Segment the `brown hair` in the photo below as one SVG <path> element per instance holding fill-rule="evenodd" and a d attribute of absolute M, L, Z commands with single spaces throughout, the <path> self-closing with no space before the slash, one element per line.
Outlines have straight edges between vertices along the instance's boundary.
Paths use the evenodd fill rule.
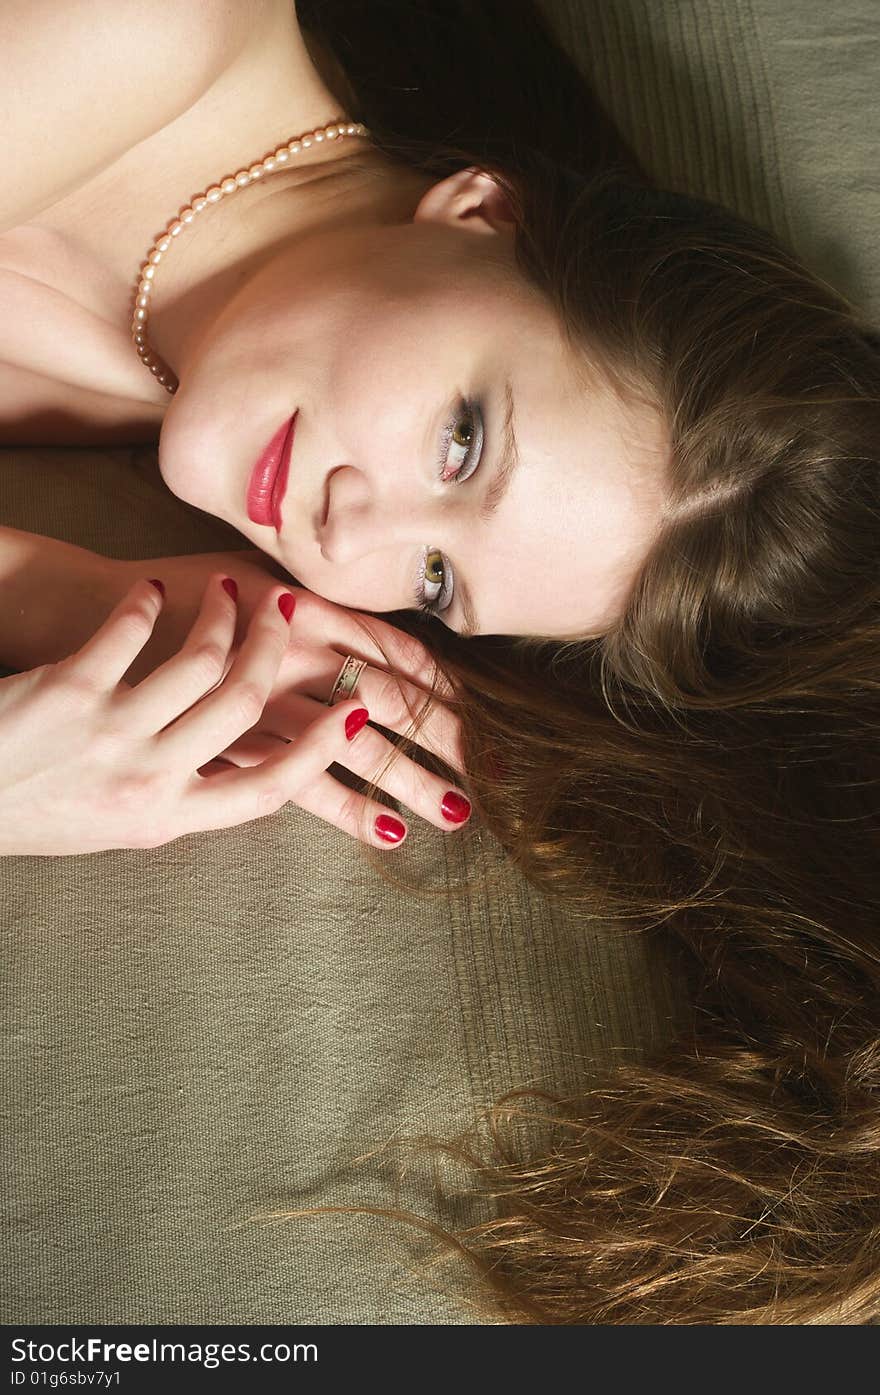
<path fill-rule="evenodd" d="M 538 637 L 459 636 L 404 611 L 390 617 L 435 651 L 460 717 L 475 812 L 540 890 L 563 897 L 589 920 L 610 920 L 673 944 L 694 1012 L 671 1046 L 642 1062 L 595 1074 L 566 1100 L 532 1092 L 541 1144 L 526 1150 L 503 1136 L 522 1106 L 496 1105 L 489 1140 L 412 1141 L 467 1163 L 498 1216 L 454 1235 L 420 1222 L 474 1262 L 499 1313 L 515 1323 L 860 1323 L 880 1315 L 880 953 L 878 949 L 878 580 L 880 344 L 854 306 L 802 266 L 772 234 L 707 201 L 656 189 L 623 148 L 605 147 L 602 168 L 569 145 L 469 140 L 399 134 L 359 91 L 358 115 L 390 158 L 439 174 L 476 163 L 494 173 L 517 209 L 517 266 L 556 310 L 565 334 L 627 394 L 655 405 L 670 429 L 669 508 L 618 621 L 601 636 L 563 644 Z M 491 752 L 504 751 L 504 778 L 494 779 Z M 559 71 L 580 83 L 546 36 Z M 382 877 L 393 881 L 380 854 L 368 854 Z"/>

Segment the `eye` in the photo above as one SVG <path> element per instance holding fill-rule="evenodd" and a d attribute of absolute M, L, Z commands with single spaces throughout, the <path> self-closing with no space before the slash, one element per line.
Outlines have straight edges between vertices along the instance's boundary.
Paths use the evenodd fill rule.
<path fill-rule="evenodd" d="M 482 444 L 482 418 L 479 408 L 474 404 L 466 403 L 453 420 L 443 431 L 443 448 L 439 459 L 440 477 L 444 482 L 464 483 L 474 472 L 479 461 Z M 445 474 L 446 468 L 456 463 L 458 467 L 454 474 Z M 456 453 L 462 449 L 465 453 L 463 459 L 457 459 Z"/>
<path fill-rule="evenodd" d="M 443 445 L 438 462 L 440 481 L 463 484 L 474 475 L 482 457 L 484 436 L 483 414 L 480 405 L 474 402 L 463 402 L 455 416 L 443 431 Z M 453 574 L 451 565 L 439 550 L 429 547 L 422 552 L 416 586 L 416 607 L 425 614 L 437 616 L 450 607 L 453 596 Z"/>

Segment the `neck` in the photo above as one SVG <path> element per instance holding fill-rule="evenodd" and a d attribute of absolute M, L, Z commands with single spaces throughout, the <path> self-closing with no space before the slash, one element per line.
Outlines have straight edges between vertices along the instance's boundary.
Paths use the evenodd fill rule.
<path fill-rule="evenodd" d="M 158 267 L 154 281 L 147 332 L 148 341 L 179 380 L 187 372 L 206 336 L 217 331 L 218 323 L 232 298 L 279 250 L 306 243 L 335 227 L 394 222 L 409 218 L 431 179 L 393 164 L 362 137 L 348 137 L 336 148 L 314 157 L 315 148 L 292 157 L 288 169 L 277 170 L 205 209 L 173 242 Z M 298 165 L 306 152 L 312 159 Z M 218 172 L 218 182 L 228 172 Z"/>

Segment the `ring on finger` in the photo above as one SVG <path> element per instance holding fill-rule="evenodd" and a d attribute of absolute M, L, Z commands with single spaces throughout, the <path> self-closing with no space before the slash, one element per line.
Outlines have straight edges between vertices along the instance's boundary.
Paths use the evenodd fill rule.
<path fill-rule="evenodd" d="M 337 702 L 343 701 L 355 696 L 357 684 L 363 671 L 367 666 L 367 661 L 358 660 L 353 655 L 347 655 L 338 673 L 325 705 L 331 707 Z"/>

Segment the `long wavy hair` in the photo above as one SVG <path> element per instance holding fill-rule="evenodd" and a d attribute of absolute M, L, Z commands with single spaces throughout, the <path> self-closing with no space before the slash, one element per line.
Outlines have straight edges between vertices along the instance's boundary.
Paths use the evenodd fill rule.
<path fill-rule="evenodd" d="M 517 211 L 516 264 L 554 308 L 567 339 L 626 396 L 651 403 L 663 416 L 671 443 L 668 508 L 618 621 L 602 634 L 567 641 L 482 635 L 465 641 L 438 623 L 395 611 L 392 620 L 431 648 L 460 716 L 476 813 L 538 889 L 565 900 L 589 921 L 610 920 L 673 945 L 693 1012 L 669 1045 L 641 1061 L 594 1072 L 568 1098 L 533 1092 L 500 1101 L 489 1114 L 490 1138 L 414 1139 L 411 1146 L 463 1160 L 495 1217 L 455 1233 L 418 1221 L 474 1264 L 487 1312 L 502 1321 L 550 1324 L 864 1323 L 880 1315 L 880 957 L 878 950 L 878 757 L 880 340 L 858 310 L 765 230 L 708 201 L 655 187 L 533 5 L 299 0 L 297 11 L 317 63 L 386 156 L 439 177 L 472 164 L 493 172 Z M 529 1149 L 504 1131 L 526 1116 L 541 1140 Z"/>

